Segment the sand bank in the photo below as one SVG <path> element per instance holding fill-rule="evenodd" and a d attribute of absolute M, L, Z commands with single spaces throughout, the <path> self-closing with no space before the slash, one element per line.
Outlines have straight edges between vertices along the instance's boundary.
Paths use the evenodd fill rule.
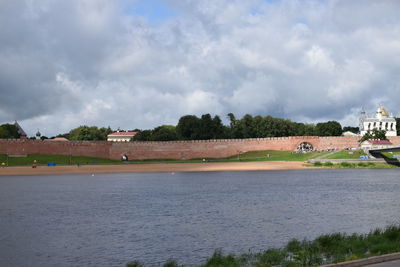
<path fill-rule="evenodd" d="M 221 163 L 176 163 L 154 164 L 132 164 L 110 165 L 86 165 L 78 167 L 79 166 L 55 166 L 51 167 L 45 166 L 38 166 L 37 168 L 27 167 L 10 167 L 0 168 L 0 175 L 31 175 L 54 174 L 71 174 L 94 173 L 118 173 L 151 172 L 191 172 L 214 171 L 244 171 L 267 170 L 280 170 L 309 169 L 312 167 L 306 167 L 304 162 L 272 161 L 268 162 L 243 162 Z"/>

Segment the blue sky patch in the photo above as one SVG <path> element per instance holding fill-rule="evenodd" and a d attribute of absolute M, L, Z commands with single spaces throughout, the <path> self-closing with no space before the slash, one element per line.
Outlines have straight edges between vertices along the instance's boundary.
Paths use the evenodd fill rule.
<path fill-rule="evenodd" d="M 138 15 L 147 18 L 151 22 L 157 23 L 162 22 L 176 16 L 176 12 L 170 8 L 165 0 L 138 0 L 128 8 L 127 13 L 134 15 Z"/>

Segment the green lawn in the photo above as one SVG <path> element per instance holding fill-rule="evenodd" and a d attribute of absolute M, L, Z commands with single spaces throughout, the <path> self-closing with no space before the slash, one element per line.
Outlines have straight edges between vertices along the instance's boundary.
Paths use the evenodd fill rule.
<path fill-rule="evenodd" d="M 122 162 L 118 161 L 106 159 L 90 157 L 75 156 L 53 155 L 40 155 L 32 154 L 25 157 L 8 157 L 8 166 L 15 166 L 32 165 L 33 161 L 36 160 L 38 165 L 47 165 L 47 163 L 53 162 L 59 165 L 74 165 L 78 163 L 82 165 L 87 164 L 114 164 Z M 7 156 L 3 154 L 0 154 L 0 163 L 7 163 Z"/>
<path fill-rule="evenodd" d="M 225 158 L 220 158 L 190 159 L 185 160 L 165 159 L 137 160 L 131 160 L 127 163 L 134 164 L 168 163 L 190 163 L 213 162 L 228 162 L 251 161 L 305 161 L 326 154 L 326 152 L 315 152 L 303 154 L 304 153 L 295 153 L 291 151 L 284 151 L 267 150 L 263 151 L 252 151 L 243 153 L 238 156 L 237 155 Z M 68 156 L 58 155 L 37 155 L 33 154 L 25 157 L 8 157 L 8 166 L 15 166 L 32 165 L 33 161 L 36 160 L 38 165 L 46 165 L 50 162 L 54 162 L 58 165 L 74 165 L 79 164 L 83 165 L 88 164 L 118 164 L 122 163 L 121 161 L 89 157 Z M 2 162 L 7 163 L 7 159 L 6 155 L 0 154 L 0 165 Z"/>
<path fill-rule="evenodd" d="M 388 152 L 384 152 L 380 154 L 384 155 L 383 156 L 390 159 L 393 158 L 394 155 L 400 155 L 400 152 L 391 152 L 393 153 Z"/>
<path fill-rule="evenodd" d="M 307 166 L 321 167 L 337 169 L 340 168 L 347 168 L 345 169 L 352 168 L 367 168 L 371 169 L 372 168 L 376 169 L 391 168 L 398 168 L 398 166 L 396 165 L 386 163 L 376 162 L 345 162 L 337 163 L 335 164 L 331 162 L 326 162 L 324 163 L 316 161 L 315 163 L 306 165 Z"/>
<path fill-rule="evenodd" d="M 367 155 L 361 150 L 350 151 L 348 150 L 341 150 L 331 155 L 324 158 L 325 159 L 359 159 L 361 155 L 362 156 Z"/>
<path fill-rule="evenodd" d="M 324 152 L 300 153 L 294 153 L 291 151 L 263 150 L 265 151 L 251 151 L 240 154 L 240 156 L 236 155 L 230 157 L 224 158 L 217 158 L 191 159 L 186 160 L 164 159 L 138 160 L 129 161 L 129 163 L 137 164 L 152 163 L 190 163 L 213 162 L 225 162 L 262 161 L 305 161 L 328 153 Z"/>
<path fill-rule="evenodd" d="M 295 153 L 292 151 L 264 150 L 266 151 L 253 151 L 242 153 L 239 157 L 241 161 L 305 161 L 326 154 L 326 152 L 322 152 L 300 153 Z M 227 158 L 228 159 L 238 159 L 238 155 Z"/>

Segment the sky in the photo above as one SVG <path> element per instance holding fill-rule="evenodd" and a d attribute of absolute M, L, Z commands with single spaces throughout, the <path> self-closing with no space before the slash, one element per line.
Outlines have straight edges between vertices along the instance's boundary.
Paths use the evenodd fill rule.
<path fill-rule="evenodd" d="M 128 129 L 148 129 L 165 124 L 176 125 L 181 116 L 191 114 L 199 116 L 206 113 L 219 116 L 226 122 L 226 114 L 233 112 L 238 118 L 246 114 L 279 117 L 307 123 L 336 120 L 345 125 L 357 126 L 361 108 L 372 114 L 381 103 L 395 115 L 400 115 L 400 18 L 400 1 L 396 0 L 185 0 L 12 0 L 0 0 L 0 123 L 13 123 L 16 119 L 31 137 L 39 129 L 43 135 L 53 136 L 82 125 Z"/>

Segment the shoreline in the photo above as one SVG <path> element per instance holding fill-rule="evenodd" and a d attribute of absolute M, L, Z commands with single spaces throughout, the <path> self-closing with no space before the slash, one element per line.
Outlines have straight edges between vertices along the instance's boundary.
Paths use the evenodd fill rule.
<path fill-rule="evenodd" d="M 101 165 L 84 165 L 78 166 L 74 165 L 66 166 L 37 166 L 37 168 L 33 168 L 30 166 L 6 167 L 0 169 L 0 176 L 34 175 L 63 174 L 97 174 L 102 173 L 106 174 L 113 173 L 135 173 L 158 172 L 189 172 L 234 171 L 256 171 L 281 170 L 320 169 L 312 166 L 305 166 L 305 162 L 297 161 L 266 161 L 264 162 L 230 162 L 208 163 L 163 163 L 137 164 Z"/>

